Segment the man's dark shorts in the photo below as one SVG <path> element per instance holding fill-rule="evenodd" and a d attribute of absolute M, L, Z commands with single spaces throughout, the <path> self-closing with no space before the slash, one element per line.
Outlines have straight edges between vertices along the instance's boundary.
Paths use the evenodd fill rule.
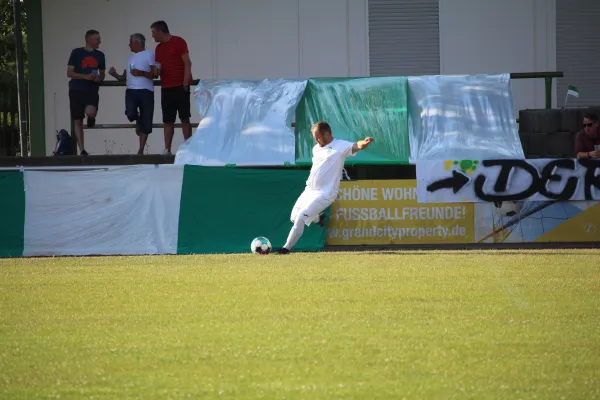
<path fill-rule="evenodd" d="M 69 90 L 70 110 L 72 120 L 83 120 L 85 116 L 85 110 L 87 106 L 92 106 L 98 109 L 99 103 L 99 95 L 98 91 L 94 90 Z"/>
<path fill-rule="evenodd" d="M 163 123 L 175 123 L 177 114 L 179 114 L 179 120 L 187 120 L 191 117 L 190 100 L 190 88 L 184 89 L 183 85 L 178 87 L 164 88 L 161 89 L 161 104 L 163 116 Z"/>
<path fill-rule="evenodd" d="M 148 134 L 152 132 L 154 105 L 154 92 L 146 89 L 127 89 L 125 96 L 125 114 L 130 122 L 137 121 L 141 133 Z"/>

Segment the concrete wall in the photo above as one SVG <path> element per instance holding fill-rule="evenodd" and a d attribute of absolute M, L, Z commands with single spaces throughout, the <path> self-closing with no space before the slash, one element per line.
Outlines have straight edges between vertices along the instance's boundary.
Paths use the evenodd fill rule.
<path fill-rule="evenodd" d="M 71 48 L 84 46 L 84 32 L 90 28 L 100 31 L 103 42 L 100 49 L 106 53 L 108 67 L 113 65 L 119 70 L 124 69 L 129 55 L 128 42 L 130 33 L 141 32 L 147 36 L 147 48 L 155 49 L 149 26 L 158 19 L 166 20 L 173 34 L 180 35 L 187 40 L 193 65 L 192 70 L 195 79 L 255 79 L 272 77 L 303 78 L 321 76 L 368 76 L 366 0 L 218 0 L 173 0 L 166 2 L 159 0 L 51 0 L 43 3 L 44 67 L 46 118 L 46 152 L 51 155 L 56 142 L 54 130 L 70 127 L 68 92 L 66 65 Z M 137 152 L 137 137 L 132 130 L 95 130 L 86 130 L 86 148 L 90 154 L 127 154 Z M 124 115 L 124 88 L 102 88 L 97 124 L 128 123 Z M 155 129 L 148 141 L 150 153 L 158 153 L 164 148 L 162 129 Z M 161 123 L 160 94 L 160 89 L 156 94 L 155 123 Z M 174 152 L 182 140 L 181 132 L 178 128 L 173 145 Z M 198 122 L 198 112 L 192 107 L 192 121 Z"/>
<path fill-rule="evenodd" d="M 556 67 L 556 31 L 555 0 L 440 0 L 440 66 L 441 74 L 460 74 L 553 71 Z M 545 104 L 544 79 L 529 79 L 512 82 L 515 110 L 530 108 L 543 108 Z M 557 104 L 554 88 L 553 105 Z"/>

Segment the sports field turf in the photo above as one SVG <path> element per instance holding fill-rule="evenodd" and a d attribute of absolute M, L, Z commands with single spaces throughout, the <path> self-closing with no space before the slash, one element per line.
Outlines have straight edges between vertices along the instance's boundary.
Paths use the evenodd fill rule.
<path fill-rule="evenodd" d="M 179 256 L 0 259 L 0 399 L 58 398 L 63 399 L 167 399 L 184 398 L 269 399 L 383 399 L 475 398 L 480 399 L 591 399 L 600 397 L 600 250 L 529 251 L 432 252 L 381 252 L 294 254 L 287 256 Z"/>

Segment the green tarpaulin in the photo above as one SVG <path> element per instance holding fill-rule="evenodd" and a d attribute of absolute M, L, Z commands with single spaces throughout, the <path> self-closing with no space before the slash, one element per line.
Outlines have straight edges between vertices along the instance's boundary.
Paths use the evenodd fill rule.
<path fill-rule="evenodd" d="M 303 96 L 296 110 L 295 134 L 296 138 L 296 165 L 306 165 L 311 163 L 312 149 L 315 143 L 310 131 L 311 126 L 318 121 L 325 120 L 331 125 L 334 137 L 351 141 L 357 141 L 369 135 L 375 139 L 373 144 L 366 150 L 359 153 L 354 157 L 348 158 L 347 163 L 358 164 L 407 164 L 409 160 L 409 150 L 407 100 L 407 77 L 380 77 L 378 78 L 349 78 L 309 79 Z"/>
<path fill-rule="evenodd" d="M 258 236 L 266 236 L 271 242 L 275 250 L 283 245 L 291 228 L 290 214 L 295 201 L 304 189 L 308 171 L 292 170 L 241 169 L 216 167 L 203 167 L 186 165 L 184 170 L 181 199 L 178 240 L 178 254 L 203 253 L 226 253 L 249 252 L 252 239 Z M 315 224 L 304 229 L 304 234 L 292 251 L 318 251 L 324 247 L 326 230 Z"/>
<path fill-rule="evenodd" d="M 23 173 L 19 172 L 0 172 L 0 257 L 21 257 L 23 253 L 24 242 L 25 200 Z"/>

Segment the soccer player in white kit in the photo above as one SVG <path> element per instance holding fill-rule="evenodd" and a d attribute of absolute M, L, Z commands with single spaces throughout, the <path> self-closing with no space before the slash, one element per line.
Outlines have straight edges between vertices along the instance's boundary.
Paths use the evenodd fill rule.
<path fill-rule="evenodd" d="M 275 253 L 280 254 L 288 254 L 294 245 L 298 242 L 304 231 L 304 225 L 308 226 L 314 222 L 323 226 L 323 217 L 322 212 L 336 200 L 344 167 L 345 159 L 368 147 L 373 140 L 370 136 L 357 142 L 351 142 L 333 138 L 330 125 L 326 122 L 322 121 L 313 125 L 311 129 L 312 135 L 317 143 L 313 148 L 312 168 L 304 191 L 295 203 L 291 215 L 291 220 L 294 224 L 283 247 Z"/>

